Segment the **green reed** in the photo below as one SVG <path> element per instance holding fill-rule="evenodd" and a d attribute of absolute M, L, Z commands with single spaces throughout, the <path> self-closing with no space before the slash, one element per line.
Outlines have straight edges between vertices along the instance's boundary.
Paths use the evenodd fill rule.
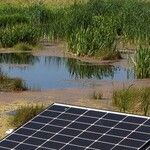
<path fill-rule="evenodd" d="M 150 49 L 148 48 L 141 47 L 137 49 L 135 55 L 133 59 L 132 57 L 132 61 L 134 65 L 137 78 L 150 78 Z"/>
<path fill-rule="evenodd" d="M 17 43 L 11 35 L 10 26 L 8 29 L 8 23 L 13 25 L 13 30 L 18 30 L 18 34 L 20 38 L 24 34 L 18 29 L 18 25 L 22 24 L 25 29 L 27 25 L 37 29 L 38 27 L 38 32 L 41 35 L 35 40 L 43 40 L 48 39 L 52 41 L 57 40 L 62 40 L 68 43 L 68 49 L 72 52 L 78 55 L 86 55 L 98 57 L 102 57 L 102 59 L 113 59 L 120 58 L 119 52 L 116 49 L 118 41 L 124 42 L 125 44 L 129 43 L 133 44 L 137 47 L 140 45 L 149 45 L 150 43 L 150 2 L 146 1 L 128 0 L 89 0 L 86 2 L 75 2 L 74 4 L 62 7 L 51 7 L 49 4 L 48 6 L 43 3 L 39 3 L 35 2 L 29 5 L 0 5 L 0 30 L 6 31 L 6 35 L 2 33 L 0 38 L 3 39 L 2 46 L 6 47 L 7 46 L 9 47 Z M 27 40 L 20 42 L 29 42 L 28 37 Z M 9 42 L 8 44 L 6 41 L 7 37 Z M 26 37 L 30 36 L 29 32 Z M 11 34 L 15 37 L 13 34 L 14 32 Z"/>

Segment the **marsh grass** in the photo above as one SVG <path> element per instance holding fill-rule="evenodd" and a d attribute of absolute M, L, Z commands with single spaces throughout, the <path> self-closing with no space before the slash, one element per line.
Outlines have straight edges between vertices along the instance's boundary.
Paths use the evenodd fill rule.
<path fill-rule="evenodd" d="M 22 106 L 18 109 L 16 111 L 15 115 L 11 117 L 10 118 L 10 125 L 11 123 L 14 127 L 18 127 L 24 124 L 34 117 L 42 111 L 44 110 L 44 106 L 42 105 L 25 105 L 27 106 Z"/>
<path fill-rule="evenodd" d="M 27 89 L 24 84 L 22 80 L 18 78 L 10 78 L 6 76 L 2 75 L 0 75 L 0 91 L 8 92 L 17 91 L 23 91 Z"/>
<path fill-rule="evenodd" d="M 12 47 L 17 44 L 23 42 L 23 43 L 27 43 L 33 45 L 34 45 L 38 42 L 39 38 L 39 36 L 40 36 L 37 28 L 26 24 L 22 24 L 24 25 L 18 25 L 13 27 L 9 27 L 5 29 L 0 29 L 0 42 L 3 47 Z"/>
<path fill-rule="evenodd" d="M 77 55 L 82 56 L 86 55 L 91 56 L 100 57 L 103 59 L 116 59 L 121 58 L 119 53 L 116 49 L 118 42 L 121 38 L 125 44 L 130 43 L 138 46 L 143 44 L 144 45 L 149 45 L 150 37 L 150 12 L 149 10 L 150 6 L 150 2 L 141 1 L 133 0 L 127 0 L 123 1 L 119 0 L 82 0 L 70 1 L 71 0 L 56 1 L 49 0 L 43 1 L 42 0 L 37 2 L 35 1 L 30 2 L 28 1 L 24 1 L 25 6 L 18 3 L 18 5 L 12 4 L 0 5 L 0 12 L 1 24 L 2 28 L 0 30 L 0 42 L 3 47 L 11 47 L 21 42 L 31 44 L 37 44 L 40 40 L 47 39 L 51 41 L 60 40 L 67 42 L 69 51 Z M 50 4 L 55 3 L 56 7 L 51 6 L 46 4 Z M 8 27 L 8 24 L 13 24 L 13 27 Z M 64 3 L 63 7 L 58 5 Z M 65 3 L 69 1 L 69 6 Z"/>
<path fill-rule="evenodd" d="M 149 86 L 148 88 L 137 89 L 137 88 L 130 87 L 128 88 L 124 88 L 121 90 L 117 90 L 113 92 L 113 106 L 117 108 L 120 112 L 132 113 L 137 114 L 141 114 L 147 116 L 149 116 L 150 114 L 150 90 Z"/>
<path fill-rule="evenodd" d="M 10 15 L 4 15 L 0 16 L 0 27 L 4 27 L 2 28 L 9 26 L 14 26 L 16 24 L 20 24 L 29 23 L 29 19 L 25 16 L 20 14 L 14 14 Z"/>

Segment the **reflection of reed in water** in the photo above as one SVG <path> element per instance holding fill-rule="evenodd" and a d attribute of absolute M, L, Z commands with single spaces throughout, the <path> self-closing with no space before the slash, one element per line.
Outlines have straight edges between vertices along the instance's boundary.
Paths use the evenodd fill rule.
<path fill-rule="evenodd" d="M 46 56 L 44 59 L 44 64 L 46 65 L 48 65 L 46 64 L 51 65 L 49 64 L 57 66 L 58 68 L 62 66 L 63 65 L 65 65 L 65 60 L 68 58 L 60 57 L 52 57 Z"/>
<path fill-rule="evenodd" d="M 73 75 L 76 79 L 78 78 L 82 79 L 86 77 L 86 78 L 90 79 L 91 78 L 103 79 L 105 77 L 109 77 L 113 78 L 116 70 L 118 69 L 114 67 L 109 65 L 93 65 L 89 63 L 78 61 L 80 60 L 72 59 L 68 59 L 66 62 L 66 64 L 71 75 L 72 77 Z"/>
<path fill-rule="evenodd" d="M 0 56 L 0 63 L 15 64 L 24 64 L 35 65 L 33 64 L 39 61 L 39 58 L 35 56 L 34 56 L 30 53 L 1 53 Z"/>
<path fill-rule="evenodd" d="M 83 62 L 82 61 L 70 58 L 53 57 L 45 57 L 45 62 L 43 63 L 48 64 L 56 65 L 58 68 L 62 66 L 63 65 L 67 68 L 71 76 L 76 78 L 77 79 L 81 79 L 85 78 L 85 77 L 90 79 L 90 78 L 94 77 L 98 79 L 102 79 L 104 77 L 112 77 L 112 78 L 114 77 L 114 73 L 117 69 L 115 67 L 108 65 L 94 65 L 89 63 Z"/>

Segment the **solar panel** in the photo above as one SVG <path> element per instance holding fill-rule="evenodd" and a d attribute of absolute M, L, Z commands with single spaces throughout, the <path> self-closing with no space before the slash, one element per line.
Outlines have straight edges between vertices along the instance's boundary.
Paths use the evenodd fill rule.
<path fill-rule="evenodd" d="M 41 113 L 21 127 L 8 136 L 0 142 L 0 150 L 150 150 L 150 117 L 145 117 L 114 112 L 87 108 L 73 106 L 60 104 L 53 104 Z"/>

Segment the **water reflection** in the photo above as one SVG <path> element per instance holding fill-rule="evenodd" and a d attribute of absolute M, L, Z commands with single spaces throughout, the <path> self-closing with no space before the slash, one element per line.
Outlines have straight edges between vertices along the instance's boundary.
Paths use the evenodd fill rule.
<path fill-rule="evenodd" d="M 0 63 L 13 64 L 28 64 L 32 65 L 38 61 L 39 61 L 39 58 L 34 56 L 30 53 L 1 53 L 0 56 Z"/>
<path fill-rule="evenodd" d="M 89 79 L 94 78 L 99 79 L 103 79 L 103 77 L 109 77 L 113 79 L 115 71 L 116 71 L 116 68 L 112 66 L 108 65 L 93 65 L 89 63 L 85 63 L 84 61 L 84 63 L 78 60 L 72 59 L 68 59 L 66 62 L 66 64 L 68 68 L 68 70 L 72 77 L 77 78 L 75 79 L 81 78 L 79 79 L 87 78 Z"/>
<path fill-rule="evenodd" d="M 127 69 L 121 68 L 117 68 L 113 66 L 106 65 L 94 65 L 89 63 L 85 63 L 75 59 L 57 57 L 39 56 L 34 56 L 29 53 L 12 53 L 10 54 L 0 54 L 0 70 L 5 74 L 6 74 L 11 77 L 18 77 L 24 80 L 27 86 L 31 88 L 32 89 L 40 89 L 61 88 L 78 87 L 87 86 L 87 84 L 82 84 L 76 81 L 80 79 L 89 80 L 87 79 L 93 80 L 91 79 L 102 80 L 123 80 L 134 79 L 134 73 L 133 71 L 129 72 L 128 71 Z M 25 66 L 21 64 L 26 64 L 29 66 L 27 67 L 23 67 Z M 16 65 L 19 64 L 19 66 Z"/>

